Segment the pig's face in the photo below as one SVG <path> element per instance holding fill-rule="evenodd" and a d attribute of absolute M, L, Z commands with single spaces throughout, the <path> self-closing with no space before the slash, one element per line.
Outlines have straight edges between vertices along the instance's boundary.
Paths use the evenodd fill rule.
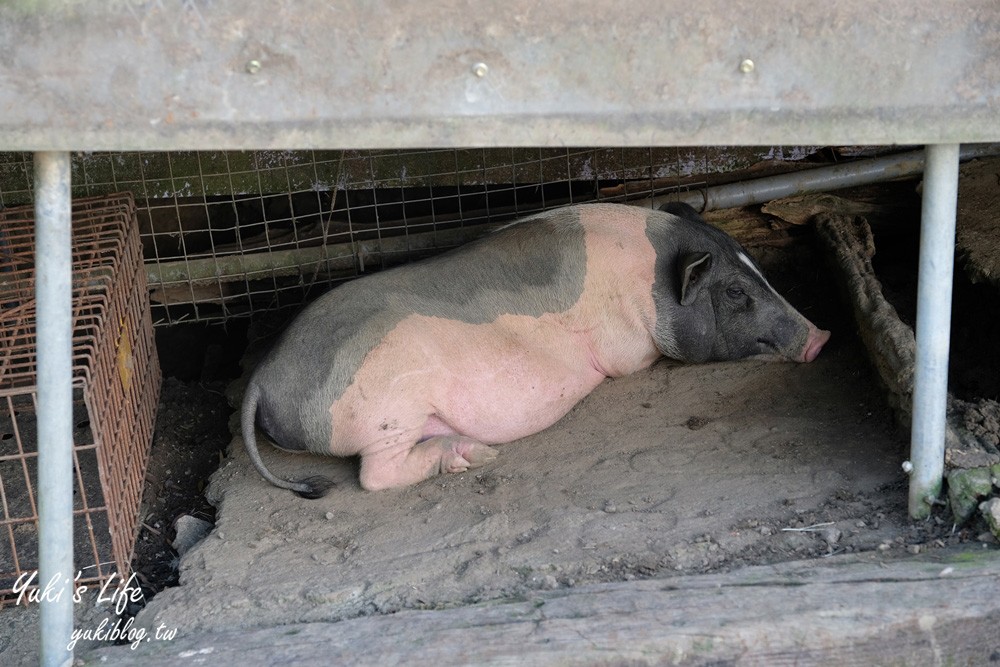
<path fill-rule="evenodd" d="M 821 332 L 774 290 L 748 256 L 739 250 L 734 263 L 729 253 L 716 254 L 704 252 L 682 258 L 679 268 L 681 285 L 679 317 L 683 320 L 696 322 L 690 328 L 699 334 L 691 338 L 679 331 L 678 338 L 682 343 L 681 351 L 689 361 L 732 360 L 755 356 L 774 356 L 796 361 L 812 361 L 828 338 L 829 333 Z"/>
<path fill-rule="evenodd" d="M 756 264 L 734 240 L 703 221 L 692 211 L 681 209 L 682 218 L 673 220 L 668 233 L 675 241 L 671 249 L 664 242 L 658 251 L 656 284 L 654 294 L 657 310 L 656 342 L 665 355 L 685 361 L 733 360 L 756 356 L 766 356 L 805 362 L 814 360 L 829 337 L 829 332 L 818 329 L 779 295 L 767 281 Z"/>

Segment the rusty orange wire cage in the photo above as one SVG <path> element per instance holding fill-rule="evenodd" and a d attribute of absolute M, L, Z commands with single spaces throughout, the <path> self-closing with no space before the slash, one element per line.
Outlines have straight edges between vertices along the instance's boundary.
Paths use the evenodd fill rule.
<path fill-rule="evenodd" d="M 151 442 L 161 377 L 154 345 L 146 281 L 133 197 L 129 193 L 76 200 L 72 208 L 73 262 L 73 368 L 74 558 L 79 584 L 108 581 L 115 573 L 127 576 L 139 520 L 138 512 Z M 11 597 L 19 578 L 23 584 L 38 568 L 37 405 L 34 245 L 34 209 L 29 206 L 0 211 L 0 601 Z"/>

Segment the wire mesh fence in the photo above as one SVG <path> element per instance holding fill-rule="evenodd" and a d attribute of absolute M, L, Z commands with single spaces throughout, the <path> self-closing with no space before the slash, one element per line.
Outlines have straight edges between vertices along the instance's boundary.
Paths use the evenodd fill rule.
<path fill-rule="evenodd" d="M 151 153 L 90 153 L 74 155 L 72 177 L 75 198 L 128 190 L 135 195 L 155 325 L 218 321 L 299 305 L 336 282 L 452 247 L 484 233 L 491 225 L 546 208 L 599 199 L 615 201 L 700 187 L 714 176 L 759 164 L 801 160 L 811 152 L 810 147 L 716 148 L 500 148 L 399 151 L 275 151 Z M 29 203 L 32 193 L 30 153 L 0 153 L 0 206 Z"/>

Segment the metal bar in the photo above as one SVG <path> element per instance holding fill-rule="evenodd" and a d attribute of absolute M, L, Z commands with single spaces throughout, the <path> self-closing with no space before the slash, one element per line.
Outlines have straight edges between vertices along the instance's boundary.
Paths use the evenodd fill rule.
<path fill-rule="evenodd" d="M 37 305 L 38 425 L 39 547 L 39 588 L 42 594 L 40 613 L 41 644 L 40 663 L 44 665 L 70 665 L 74 654 L 67 648 L 73 629 L 73 566 L 72 366 L 71 218 L 70 157 L 68 152 L 39 152 L 34 155 L 36 238 L 35 266 Z"/>
<path fill-rule="evenodd" d="M 701 211 L 724 209 L 763 203 L 784 197 L 833 190 L 917 175 L 925 171 L 925 150 L 918 150 L 904 153 L 828 167 L 824 167 L 718 186 L 699 191 L 667 195 L 629 203 L 654 208 L 671 201 L 682 201 Z M 1000 154 L 1000 144 L 976 144 L 963 146 L 960 155 L 962 160 Z"/>
<path fill-rule="evenodd" d="M 910 460 L 912 464 L 909 493 L 909 514 L 914 519 L 926 518 L 941 491 L 944 457 L 950 326 L 960 147 L 956 144 L 928 145 L 923 190 L 917 303 L 916 350 Z"/>
<path fill-rule="evenodd" d="M 0 144 L 7 150 L 143 150 L 479 147 L 491 146 L 820 145 L 1000 141 L 997 105 L 1000 94 L 997 36 L 1000 31 L 1000 4 L 994 0 L 847 0 L 819 3 L 796 0 L 701 0 L 694 9 L 687 0 L 631 0 L 626 11 L 614 0 L 574 2 L 436 0 L 430 3 L 395 0 L 299 0 L 295 2 L 27 0 L 0 3 L 0 110 Z"/>

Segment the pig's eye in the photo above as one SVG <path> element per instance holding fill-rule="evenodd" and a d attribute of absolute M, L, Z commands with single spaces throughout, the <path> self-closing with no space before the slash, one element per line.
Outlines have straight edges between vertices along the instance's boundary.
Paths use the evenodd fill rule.
<path fill-rule="evenodd" d="M 733 299 L 738 299 L 745 296 L 745 292 L 741 288 L 737 287 L 730 287 L 726 290 L 728 296 Z"/>

